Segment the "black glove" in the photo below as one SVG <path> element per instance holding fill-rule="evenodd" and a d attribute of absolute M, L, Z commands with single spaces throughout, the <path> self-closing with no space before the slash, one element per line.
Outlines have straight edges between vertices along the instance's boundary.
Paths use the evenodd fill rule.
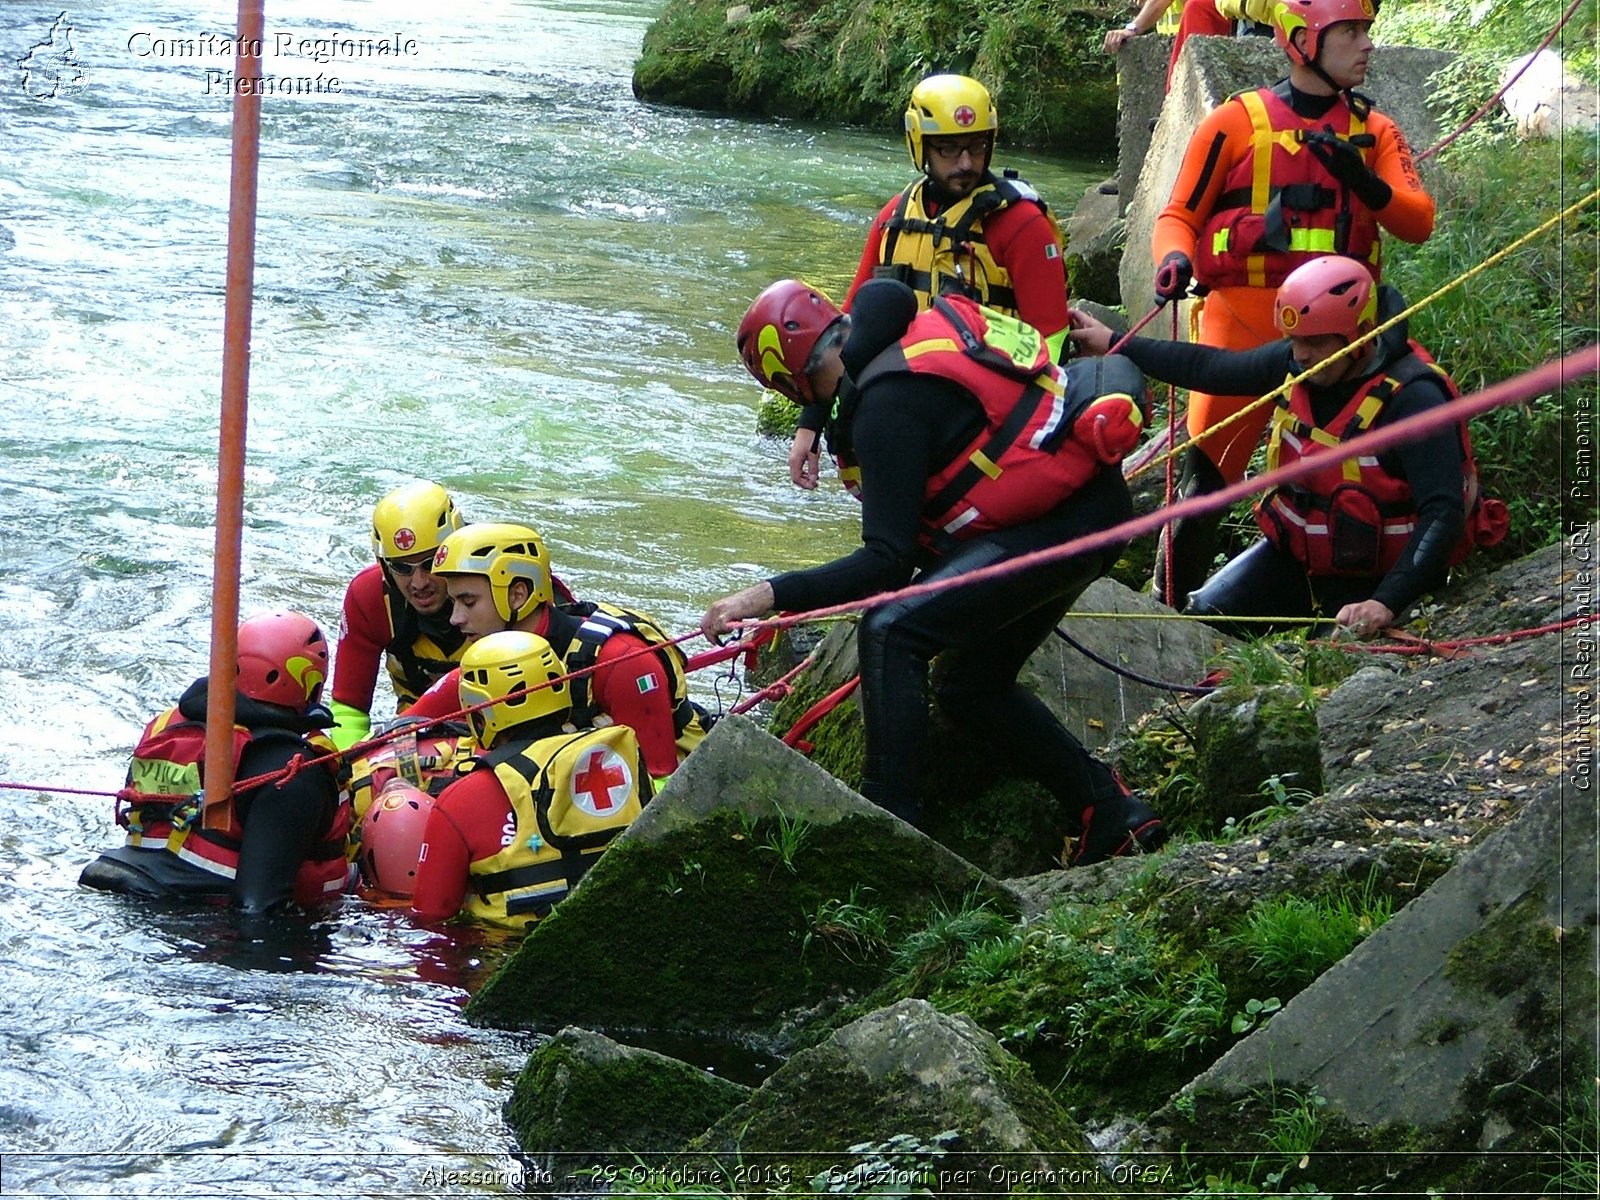
<path fill-rule="evenodd" d="M 1370 209 L 1377 210 L 1387 205 L 1392 196 L 1392 188 L 1372 172 L 1366 165 L 1356 145 L 1327 130 L 1308 133 L 1304 140 L 1310 151 L 1337 181 L 1343 184 Z"/>
<path fill-rule="evenodd" d="M 1181 251 L 1171 251 L 1166 255 L 1155 274 L 1154 285 L 1157 303 L 1162 304 L 1179 300 L 1185 295 L 1193 278 L 1193 267 L 1190 258 Z"/>

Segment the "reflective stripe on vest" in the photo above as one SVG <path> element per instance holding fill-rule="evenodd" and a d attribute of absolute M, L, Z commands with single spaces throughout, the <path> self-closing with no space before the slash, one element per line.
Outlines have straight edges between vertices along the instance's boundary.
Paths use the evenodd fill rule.
<path fill-rule="evenodd" d="M 1407 481 L 1387 470 L 1378 456 L 1347 456 L 1295 484 L 1274 489 L 1256 508 L 1256 521 L 1265 536 L 1314 575 L 1382 575 L 1399 561 L 1416 527 L 1416 505 Z M 1453 382 L 1414 341 L 1409 355 L 1392 365 L 1392 373 L 1369 377 L 1327 426 L 1315 426 L 1308 385 L 1298 383 L 1274 411 L 1267 449 L 1268 471 L 1313 455 L 1336 456 L 1341 445 L 1375 426 L 1388 402 L 1409 382 L 1430 370 L 1438 375 L 1451 397 L 1460 395 Z M 1340 535 L 1333 525 L 1342 518 L 1372 525 L 1371 564 L 1360 569 L 1341 566 L 1335 544 Z M 1463 512 L 1470 516 L 1479 501 L 1478 471 L 1465 423 L 1457 427 L 1463 462 Z M 1449 560 L 1452 565 L 1465 557 L 1473 543 L 1465 529 Z"/>
<path fill-rule="evenodd" d="M 1345 124 L 1334 132 L 1349 139 L 1365 132 L 1366 122 L 1342 99 L 1318 123 L 1299 117 L 1275 89 L 1265 88 L 1241 93 L 1232 98 L 1243 106 L 1253 127 L 1248 153 L 1232 166 L 1197 240 L 1196 280 L 1210 287 L 1227 286 L 1276 287 L 1298 265 L 1325 254 L 1339 253 L 1366 260 L 1377 279 L 1381 268 L 1381 249 L 1376 218 L 1335 179 L 1298 138 L 1311 130 Z"/>

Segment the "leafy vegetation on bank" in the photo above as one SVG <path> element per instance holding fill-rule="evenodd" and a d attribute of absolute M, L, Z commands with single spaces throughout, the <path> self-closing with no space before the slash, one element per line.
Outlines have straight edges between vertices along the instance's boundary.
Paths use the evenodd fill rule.
<path fill-rule="evenodd" d="M 1429 305 L 1412 320 L 1412 331 L 1467 392 L 1479 390 L 1582 347 L 1597 338 L 1600 222 L 1595 204 Z M 1496 107 L 1438 155 L 1440 168 L 1428 181 L 1439 207 L 1435 233 L 1424 245 L 1394 247 L 1387 275 L 1413 303 L 1430 296 L 1594 190 L 1597 146 L 1591 135 L 1522 142 L 1505 110 Z M 1512 530 L 1505 544 L 1480 558 L 1480 564 L 1513 558 L 1559 539 L 1574 521 L 1588 519 L 1574 508 L 1562 480 L 1572 478 L 1576 439 L 1568 435 L 1566 413 L 1596 410 L 1596 380 L 1592 377 L 1565 390 L 1474 419 L 1472 431 L 1486 492 L 1508 503 Z M 1434 0 L 1400 0 L 1385 6 L 1378 30 L 1383 41 L 1457 50 L 1458 60 L 1431 82 L 1444 130 L 1460 129 L 1498 88 L 1510 61 L 1533 50 L 1568 9 L 1567 0 L 1498 0 L 1468 7 Z M 1572 75 L 1592 86 L 1600 81 L 1596 52 L 1597 9 L 1581 4 L 1554 44 Z M 1577 389 L 1585 390 L 1588 404 L 1580 406 Z"/>
<path fill-rule="evenodd" d="M 973 74 L 991 88 L 1001 115 L 1001 142 L 1039 146 L 1073 146 L 1078 153 L 1111 153 L 1115 148 L 1116 102 L 1115 62 L 1100 49 L 1106 28 L 1126 19 L 1127 7 L 1114 3 L 1068 5 L 1057 0 L 998 0 L 982 7 L 937 0 L 919 4 L 860 4 L 845 0 L 762 0 L 730 6 L 723 0 L 672 0 L 646 34 L 634 76 L 634 93 L 645 99 L 695 107 L 898 129 L 912 85 L 931 72 L 952 71 Z"/>

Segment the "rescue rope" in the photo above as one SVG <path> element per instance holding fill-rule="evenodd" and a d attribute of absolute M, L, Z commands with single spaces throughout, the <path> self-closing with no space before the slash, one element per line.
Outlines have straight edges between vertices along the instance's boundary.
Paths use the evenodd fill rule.
<path fill-rule="evenodd" d="M 829 713 L 856 690 L 860 683 L 860 675 L 858 674 L 811 706 L 782 737 L 784 744 L 808 754 L 813 747 L 803 737 Z"/>
<path fill-rule="evenodd" d="M 1571 4 L 1535 50 L 1489 99 L 1456 130 L 1416 156 L 1417 163 L 1424 161 L 1446 148 L 1492 110 L 1532 65 L 1539 54 L 1546 50 L 1586 0 L 1572 0 Z"/>
<path fill-rule="evenodd" d="M 1431 653 L 1450 658 L 1461 650 L 1474 646 L 1507 644 L 1577 627 L 1595 621 L 1592 615 L 1584 615 L 1535 627 L 1495 634 L 1441 641 L 1428 640 L 1399 630 L 1385 630 L 1386 635 L 1400 642 L 1396 645 L 1343 643 L 1323 639 L 1315 644 L 1371 653 L 1412 655 Z"/>
<path fill-rule="evenodd" d="M 1116 544 L 1155 530 L 1172 521 L 1224 508 L 1252 495 L 1304 477 L 1327 466 L 1324 456 L 1307 456 L 1213 492 L 1180 500 L 1169 508 L 1134 517 L 1114 526 L 955 576 L 919 583 L 807 612 L 731 622 L 729 629 L 782 628 L 881 606 L 889 602 L 932 594 L 954 587 L 1011 574 Z M 1556 360 L 1432 409 L 1365 432 L 1343 444 L 1341 457 L 1372 456 L 1490 410 L 1529 399 L 1564 385 L 1565 381 L 1600 372 L 1600 344 L 1592 344 Z"/>
<path fill-rule="evenodd" d="M 767 700 L 785 697 L 793 691 L 793 680 L 816 663 L 814 651 L 783 676 L 730 708 L 729 713 L 733 715 L 741 715 Z"/>
<path fill-rule="evenodd" d="M 1177 684 L 1148 677 L 1106 659 L 1073 638 L 1058 626 L 1053 631 L 1055 635 L 1081 654 L 1115 674 L 1146 686 L 1177 693 L 1201 696 L 1208 695 L 1217 689 L 1213 686 Z"/>
<path fill-rule="evenodd" d="M 1164 458 L 1164 505 L 1170 508 L 1175 498 L 1175 471 L 1176 455 L 1170 450 L 1177 442 L 1176 420 L 1177 402 L 1177 385 L 1168 384 L 1168 415 L 1167 445 L 1169 451 Z M 1164 566 L 1163 596 L 1167 603 L 1177 607 L 1174 603 L 1174 558 L 1173 551 L 1174 527 L 1170 524 L 1163 528 L 1160 536 L 1164 549 L 1162 561 Z M 1176 343 L 1179 338 L 1179 305 L 1169 302 L 1171 313 L 1171 340 Z"/>
<path fill-rule="evenodd" d="M 1108 349 L 1107 354 L 1114 354 L 1119 352 L 1126 344 L 1134 336 L 1152 320 L 1168 302 L 1163 301 L 1154 307 L 1129 329 Z M 1176 318 L 1176 311 L 1174 307 L 1174 318 Z"/>
<path fill-rule="evenodd" d="M 1281 385 L 1180 445 L 1171 447 L 1161 456 L 1147 461 L 1128 477 L 1133 478 L 1147 470 L 1157 462 L 1165 462 L 1199 441 L 1233 425 L 1264 405 L 1286 397 L 1295 386 L 1315 372 L 1348 356 L 1441 297 L 1458 288 L 1480 273 L 1490 268 L 1600 198 L 1600 187 L 1519 238 L 1365 334 L 1361 335 L 1308 370 L 1289 377 Z"/>

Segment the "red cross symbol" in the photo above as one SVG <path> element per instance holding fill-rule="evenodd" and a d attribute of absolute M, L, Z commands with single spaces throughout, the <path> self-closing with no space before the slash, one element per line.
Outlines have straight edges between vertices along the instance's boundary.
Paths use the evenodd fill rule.
<path fill-rule="evenodd" d="M 953 115 L 956 123 L 963 128 L 973 125 L 976 120 L 976 113 L 970 106 L 962 105 L 956 109 Z"/>
<path fill-rule="evenodd" d="M 402 551 L 410 550 L 416 544 L 416 536 L 410 528 L 403 527 L 395 532 L 393 539 L 397 548 Z"/>
<path fill-rule="evenodd" d="M 589 751 L 579 763 L 573 774 L 573 793 L 575 801 L 581 809 L 594 815 L 607 815 L 619 808 L 626 800 L 632 788 L 632 780 L 626 765 L 621 758 L 608 748 L 600 747 Z"/>

